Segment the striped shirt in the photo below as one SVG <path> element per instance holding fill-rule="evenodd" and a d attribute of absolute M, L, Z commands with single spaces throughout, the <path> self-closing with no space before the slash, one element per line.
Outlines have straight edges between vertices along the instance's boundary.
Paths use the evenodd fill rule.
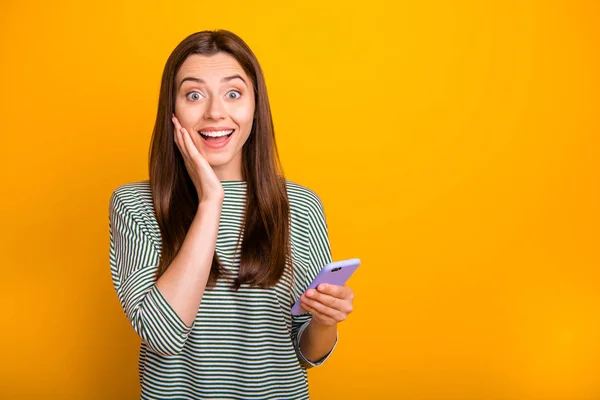
<path fill-rule="evenodd" d="M 286 180 L 291 217 L 290 233 L 293 273 L 288 268 L 276 286 L 264 289 L 243 285 L 237 292 L 231 289 L 232 277 L 220 277 L 215 287 L 206 289 L 192 327 L 187 326 L 156 287 L 156 274 L 161 252 L 161 237 L 153 206 L 149 180 L 120 185 L 111 195 L 109 211 L 110 245 L 110 262 L 112 281 L 125 315 L 141 339 L 139 358 L 139 374 L 142 399 L 309 399 L 306 369 L 324 363 L 336 347 L 318 362 L 309 362 L 299 349 L 300 337 L 310 321 L 311 314 L 291 316 L 291 308 L 323 266 L 332 260 L 323 203 L 314 191 Z M 219 224 L 216 252 L 224 266 L 236 277 L 239 267 L 239 252 L 234 254 L 243 221 L 247 182 L 238 180 L 222 180 L 225 195 Z"/>

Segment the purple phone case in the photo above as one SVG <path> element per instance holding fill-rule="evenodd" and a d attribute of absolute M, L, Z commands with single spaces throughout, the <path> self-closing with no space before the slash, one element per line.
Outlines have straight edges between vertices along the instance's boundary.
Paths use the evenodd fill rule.
<path fill-rule="evenodd" d="M 324 283 L 343 286 L 360 264 L 360 259 L 356 258 L 340 261 L 332 262 L 323 267 L 319 273 L 305 291 L 309 289 L 315 289 L 319 284 Z M 298 299 L 291 311 L 292 315 L 299 315 L 307 312 L 300 306 L 300 299 Z"/>

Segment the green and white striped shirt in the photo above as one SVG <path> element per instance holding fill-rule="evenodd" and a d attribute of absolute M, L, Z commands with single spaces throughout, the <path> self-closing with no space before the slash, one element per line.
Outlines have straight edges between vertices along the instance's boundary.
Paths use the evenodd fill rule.
<path fill-rule="evenodd" d="M 287 186 L 291 217 L 291 241 L 293 276 L 288 268 L 276 286 L 267 289 L 255 288 L 244 285 L 236 292 L 231 289 L 232 278 L 220 277 L 214 288 L 205 290 L 197 315 L 191 327 L 186 325 L 157 289 L 155 276 L 161 253 L 161 237 L 153 206 L 149 180 L 123 184 L 111 194 L 109 212 L 111 277 L 120 302 L 129 321 L 142 340 L 139 357 L 139 373 L 142 399 L 309 399 L 306 367 L 321 365 L 332 353 L 315 363 L 309 362 L 299 350 L 299 338 L 310 321 L 311 315 L 291 316 L 291 307 L 324 265 L 332 260 L 325 216 L 321 200 L 313 190 L 287 180 Z M 246 192 L 246 181 L 223 180 L 224 197 L 215 252 L 235 277 L 239 268 L 239 254 L 234 254 L 242 223 Z"/>

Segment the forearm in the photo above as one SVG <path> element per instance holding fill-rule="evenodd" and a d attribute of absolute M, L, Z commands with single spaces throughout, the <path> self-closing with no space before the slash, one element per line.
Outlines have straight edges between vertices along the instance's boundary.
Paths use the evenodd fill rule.
<path fill-rule="evenodd" d="M 170 265 L 155 284 L 170 305 L 181 318 L 186 325 L 191 326 L 196 316 L 209 276 L 217 239 L 222 202 L 217 201 L 201 202 L 179 252 Z"/>
<path fill-rule="evenodd" d="M 324 357 L 332 350 L 337 338 L 337 325 L 330 326 L 320 325 L 313 318 L 300 337 L 300 350 L 306 359 L 312 362 L 316 362 Z"/>

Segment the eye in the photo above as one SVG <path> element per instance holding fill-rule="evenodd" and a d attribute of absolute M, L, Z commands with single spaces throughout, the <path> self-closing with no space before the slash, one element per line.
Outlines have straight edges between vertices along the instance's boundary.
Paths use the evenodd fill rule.
<path fill-rule="evenodd" d="M 194 91 L 187 94 L 186 93 L 186 98 L 190 100 L 195 101 L 200 100 L 201 96 L 199 92 L 195 91 Z"/>
<path fill-rule="evenodd" d="M 237 90 L 233 90 L 227 93 L 227 97 L 230 99 L 235 99 L 240 98 L 238 97 L 241 96 L 241 93 Z M 231 97 L 229 94 L 232 93 L 238 93 L 239 95 L 239 96 L 237 97 Z"/>

